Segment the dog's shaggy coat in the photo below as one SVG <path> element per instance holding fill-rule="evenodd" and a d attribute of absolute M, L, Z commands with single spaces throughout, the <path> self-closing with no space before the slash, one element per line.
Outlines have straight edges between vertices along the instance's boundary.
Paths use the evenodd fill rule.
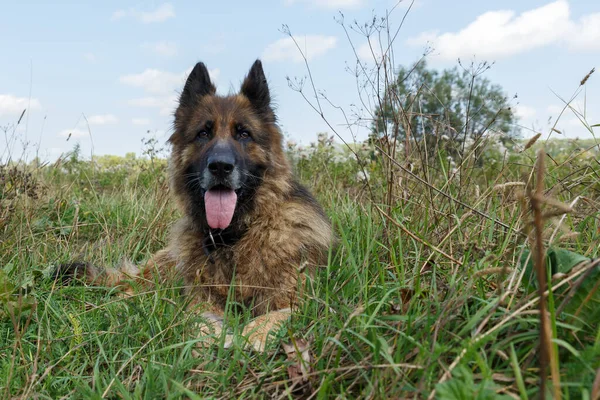
<path fill-rule="evenodd" d="M 218 96 L 204 63 L 198 63 L 187 78 L 175 115 L 174 132 L 169 140 L 172 146 L 168 172 L 171 191 L 183 216 L 173 228 L 169 246 L 154 255 L 141 270 L 131 267 L 101 270 L 88 265 L 80 269 L 86 280 L 107 285 L 123 285 L 131 277 L 147 282 L 154 282 L 157 274 L 164 281 L 183 277 L 187 295 L 192 296 L 191 306 L 210 314 L 217 327 L 229 295 L 233 294 L 235 301 L 251 308 L 256 320 L 244 330 L 253 346 L 262 350 L 269 331 L 285 319 L 296 301 L 298 292 L 303 285 L 305 274 L 312 274 L 316 266 L 325 263 L 332 236 L 330 224 L 322 209 L 309 192 L 294 179 L 282 145 L 282 135 L 278 127 L 261 61 L 256 60 L 237 95 Z M 71 270 L 83 266 L 75 263 L 69 266 Z"/>

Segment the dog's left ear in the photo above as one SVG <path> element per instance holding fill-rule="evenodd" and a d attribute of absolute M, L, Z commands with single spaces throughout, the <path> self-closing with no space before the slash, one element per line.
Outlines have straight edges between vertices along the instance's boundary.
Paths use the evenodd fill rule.
<path fill-rule="evenodd" d="M 272 110 L 270 106 L 271 100 L 267 81 L 263 70 L 261 60 L 256 60 L 252 66 L 248 74 L 242 84 L 240 93 L 247 97 L 255 108 L 262 113 L 272 113 Z"/>

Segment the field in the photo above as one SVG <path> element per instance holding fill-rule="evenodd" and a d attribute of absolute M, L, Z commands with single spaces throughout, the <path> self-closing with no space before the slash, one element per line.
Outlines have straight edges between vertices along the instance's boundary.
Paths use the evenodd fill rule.
<path fill-rule="evenodd" d="M 166 244 L 170 224 L 178 217 L 166 186 L 165 160 L 151 152 L 152 158 L 103 156 L 84 160 L 76 150 L 51 164 L 13 162 L 0 169 L 0 391 L 2 398 L 300 398 L 442 398 L 446 399 L 537 398 L 542 376 L 547 377 L 546 391 L 569 398 L 598 398 L 600 362 L 599 264 L 588 262 L 600 254 L 600 153 L 596 141 L 539 140 L 529 148 L 520 140 L 499 147 L 484 137 L 459 157 L 448 154 L 442 138 L 430 149 L 416 143 L 409 154 L 404 147 L 378 143 L 344 146 L 321 134 L 319 142 L 304 150 L 289 142 L 290 156 L 298 176 L 316 193 L 334 224 L 339 244 L 308 288 L 299 308 L 265 354 L 244 350 L 241 338 L 230 350 L 218 346 L 198 347 L 203 338 L 193 336 L 194 317 L 185 313 L 186 299 L 179 296 L 180 282 L 125 299 L 107 288 L 57 284 L 51 274 L 56 265 L 73 259 L 111 266 L 124 258 L 140 263 Z M 537 289 L 540 266 L 526 256 L 536 248 L 536 239 L 542 240 L 544 250 L 549 248 L 549 293 L 544 304 L 550 340 L 541 348 L 540 298 Z M 235 332 L 249 316 L 242 312 L 228 315 L 229 326 Z"/>

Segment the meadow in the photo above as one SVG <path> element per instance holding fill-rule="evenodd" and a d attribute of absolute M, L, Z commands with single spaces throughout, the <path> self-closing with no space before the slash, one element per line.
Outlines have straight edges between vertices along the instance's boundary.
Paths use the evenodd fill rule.
<path fill-rule="evenodd" d="M 52 274 L 57 264 L 75 259 L 110 266 L 125 258 L 140 263 L 166 244 L 170 225 L 178 216 L 167 189 L 166 161 L 159 151 L 146 151 L 147 157 L 82 156 L 77 148 L 52 163 L 10 161 L 0 169 L 0 389 L 2 398 L 56 399 L 61 398 L 440 398 L 445 399 L 538 398 L 542 381 L 551 397 L 598 399 L 600 391 L 599 256 L 600 229 L 600 149 L 596 140 L 513 140 L 502 143 L 488 134 L 465 146 L 462 154 L 453 154 L 447 138 L 412 143 L 373 141 L 344 146 L 323 133 L 317 142 L 303 148 L 290 141 L 286 144 L 297 176 L 315 192 L 334 224 L 339 244 L 307 287 L 299 308 L 265 353 L 249 352 L 240 338 L 232 348 L 197 345 L 207 339 L 192 334 L 198 318 L 185 312 L 186 299 L 180 296 L 181 281 L 123 298 L 113 289 L 56 282 Z M 250 317 L 246 312 L 230 313 L 227 320 L 234 333 Z M 549 286 L 540 308 L 539 283 Z M 538 249 L 547 253 L 539 262 L 531 255 Z M 544 329 L 549 331 L 549 342 L 540 341 Z M 547 316 L 548 327 L 541 323 L 540 310 Z"/>
<path fill-rule="evenodd" d="M 2 127 L 7 148 L 0 153 L 0 397 L 10 399 L 106 398 L 143 399 L 315 398 L 508 399 L 600 399 L 600 143 L 595 136 L 598 126 L 587 122 L 585 112 L 571 104 L 584 90 L 593 70 L 583 79 L 559 115 L 553 115 L 548 127 L 533 130 L 531 139 L 521 139 L 512 104 L 500 88 L 480 76 L 490 67 L 486 62 L 439 72 L 427 69 L 423 59 L 408 68 L 395 68 L 388 18 L 347 26 L 339 22 L 347 34 L 351 29 L 380 44 L 388 37 L 387 46 L 372 47 L 373 62 L 367 66 L 357 58 L 354 71 L 360 104 L 345 111 L 319 91 L 300 47 L 309 77 L 288 80 L 289 87 L 299 93 L 331 129 L 309 144 L 283 143 L 298 178 L 312 190 L 330 217 L 337 239 L 326 264 L 307 283 L 297 309 L 263 354 L 247 350 L 239 332 L 251 315 L 233 300 L 225 318 L 235 345 L 224 349 L 225 336 L 210 338 L 197 336 L 198 315 L 186 312 L 187 299 L 181 295 L 182 281 L 138 291 L 126 299 L 114 289 L 59 281 L 53 276 L 58 264 L 79 260 L 99 265 L 115 265 L 126 259 L 140 264 L 167 244 L 170 227 L 179 215 L 170 196 L 166 172 L 168 148 L 150 136 L 142 141 L 140 156 L 83 155 L 78 145 L 52 162 L 27 159 L 9 151 L 18 139 L 18 124 Z M 369 140 L 345 142 L 328 116 L 328 105 L 343 116 L 349 131 L 361 124 L 370 130 Z M 577 117 L 589 140 L 565 140 L 556 125 L 565 113 Z"/>

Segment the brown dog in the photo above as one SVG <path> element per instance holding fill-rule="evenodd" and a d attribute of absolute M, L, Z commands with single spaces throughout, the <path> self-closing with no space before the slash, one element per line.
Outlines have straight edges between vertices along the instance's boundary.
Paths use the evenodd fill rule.
<path fill-rule="evenodd" d="M 294 179 L 282 147 L 282 134 L 278 128 L 261 62 L 256 60 L 237 95 L 218 96 L 204 64 L 199 62 L 188 76 L 175 115 L 175 131 L 169 140 L 172 146 L 169 168 L 170 188 L 184 217 L 175 225 L 169 247 L 157 252 L 141 271 L 129 265 L 125 268 L 100 270 L 88 265 L 73 263 L 60 271 L 79 269 L 86 279 L 109 285 L 125 285 L 124 280 L 132 277 L 152 283 L 156 273 L 164 281 L 182 276 L 194 308 L 203 311 L 218 331 L 228 297 L 232 292 L 237 302 L 251 307 L 255 320 L 244 328 L 244 334 L 256 349 L 264 349 L 268 333 L 288 317 L 304 281 L 305 273 L 312 274 L 316 265 L 325 263 L 332 236 L 330 224 L 322 209 L 309 192 Z"/>

